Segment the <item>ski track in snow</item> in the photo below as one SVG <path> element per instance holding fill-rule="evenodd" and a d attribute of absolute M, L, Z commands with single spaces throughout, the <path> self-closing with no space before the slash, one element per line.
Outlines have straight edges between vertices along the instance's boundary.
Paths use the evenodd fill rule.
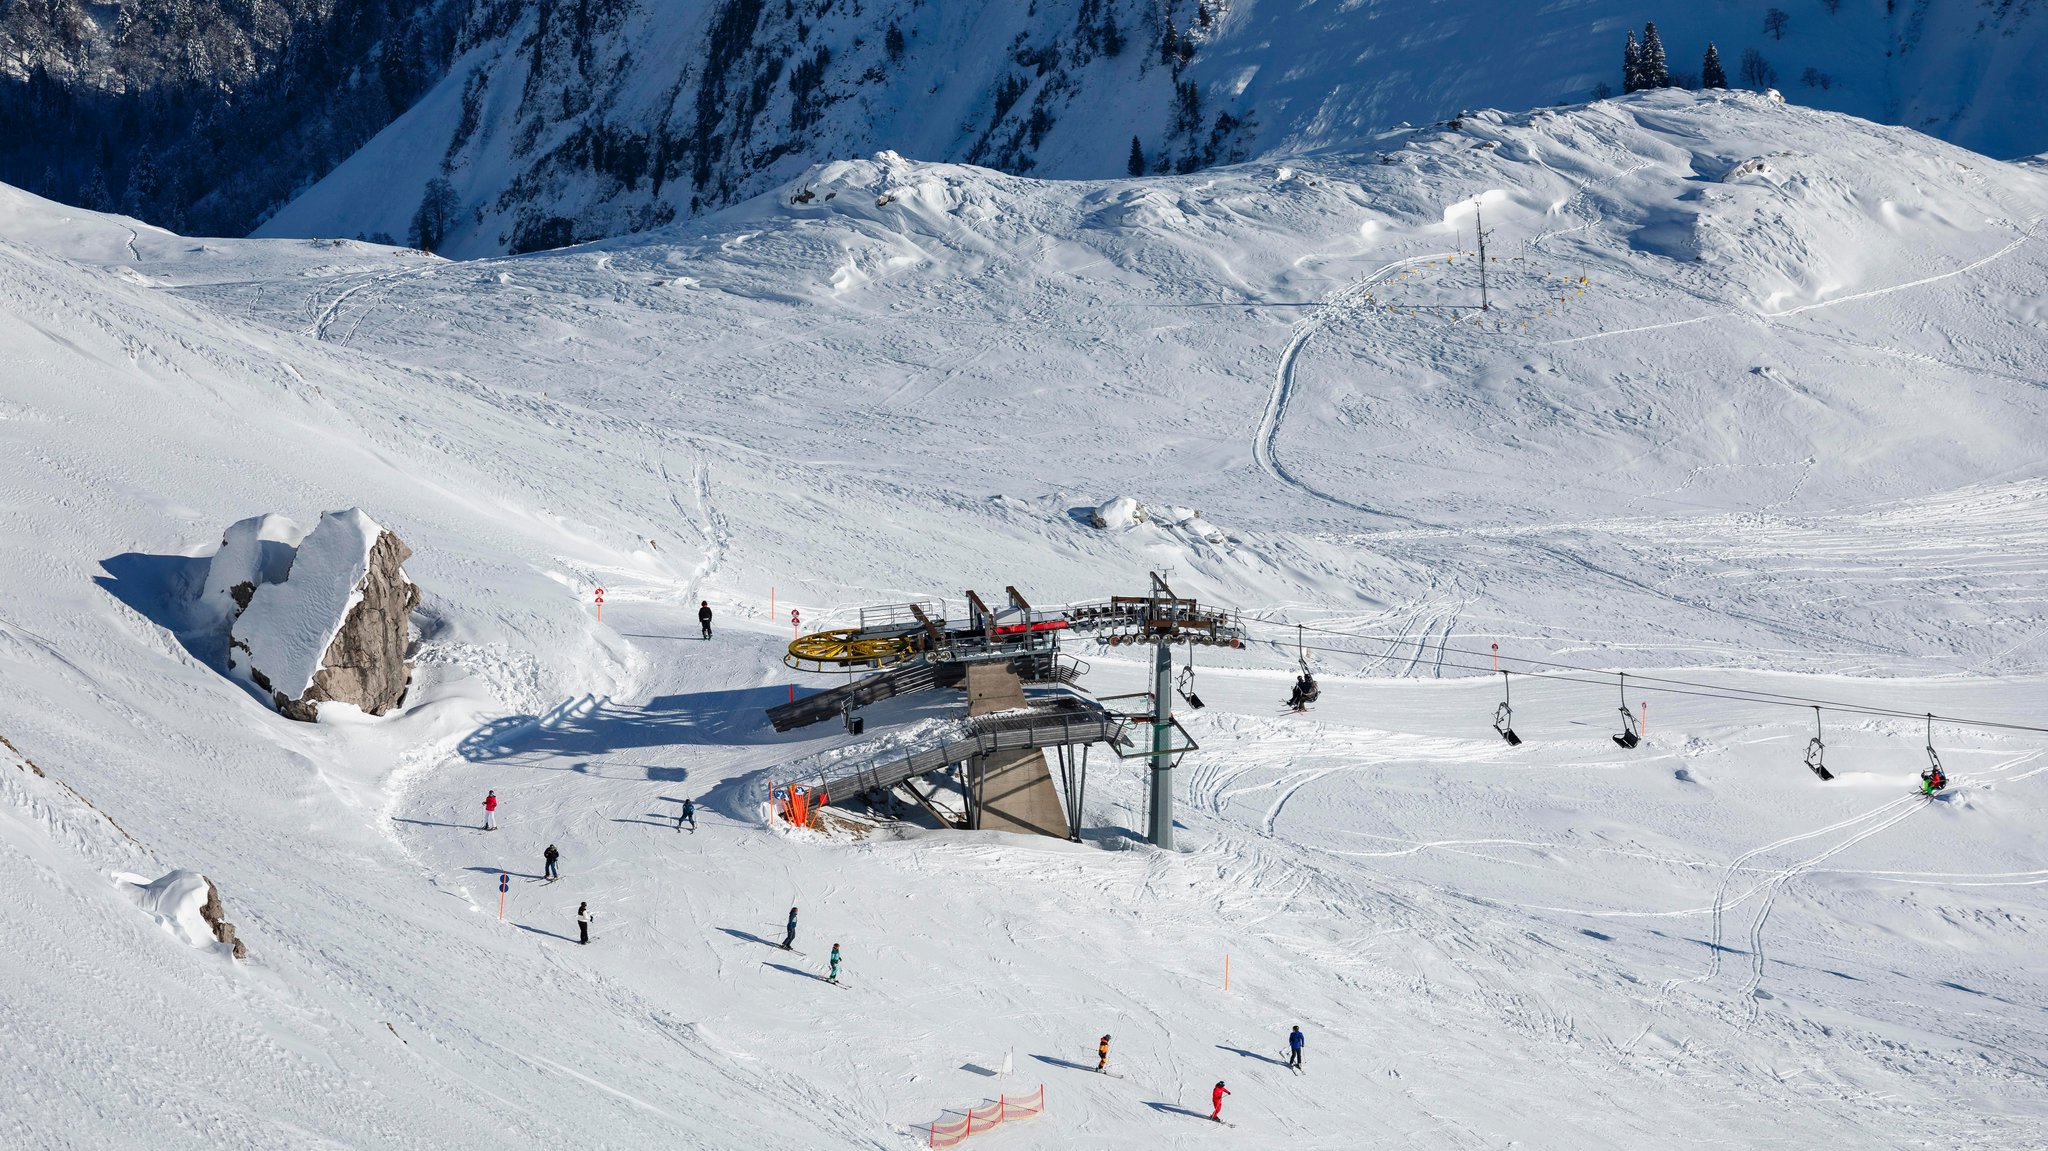
<path fill-rule="evenodd" d="M 2032 240 L 2042 217 L 2030 218 L 2021 230 L 2022 234 L 1997 250 L 1957 268 L 1925 277 L 1818 301 L 1788 309 L 1756 312 L 1735 308 L 1680 320 L 1595 333 L 1545 342 L 1545 346 L 1566 346 L 1655 331 L 1662 331 L 1725 319 L 1779 319 L 1906 291 L 1959 277 L 2005 258 Z"/>
<path fill-rule="evenodd" d="M 1388 275 L 1403 268 L 1445 258 L 1456 253 L 1435 252 L 1391 261 L 1337 292 L 1312 314 L 1300 321 L 1281 355 L 1272 390 L 1252 445 L 1257 462 L 1273 479 L 1325 502 L 1378 517 L 1410 523 L 1409 518 L 1341 499 L 1320 490 L 1291 474 L 1278 460 L 1277 441 L 1296 383 L 1296 370 L 1301 350 L 1328 321 L 1348 309 Z"/>

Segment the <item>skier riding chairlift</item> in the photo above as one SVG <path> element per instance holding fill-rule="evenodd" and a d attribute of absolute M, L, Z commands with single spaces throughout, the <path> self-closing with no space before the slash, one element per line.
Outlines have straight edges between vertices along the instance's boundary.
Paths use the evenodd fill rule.
<path fill-rule="evenodd" d="M 1920 777 L 1924 795 L 1931 795 L 1946 788 L 1947 782 L 1945 775 L 1938 766 L 1932 766 L 1922 772 Z"/>
<path fill-rule="evenodd" d="M 1294 684 L 1290 698 L 1287 702 L 1290 709 L 1296 712 L 1305 711 L 1308 704 L 1316 702 L 1319 697 L 1319 689 L 1311 673 L 1305 667 Z"/>

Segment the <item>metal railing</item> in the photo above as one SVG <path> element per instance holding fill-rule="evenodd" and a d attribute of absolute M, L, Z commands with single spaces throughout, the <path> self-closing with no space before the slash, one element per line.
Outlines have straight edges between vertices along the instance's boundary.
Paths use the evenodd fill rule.
<path fill-rule="evenodd" d="M 965 735 L 904 755 L 852 770 L 825 769 L 816 773 L 813 785 L 833 799 L 848 798 L 873 790 L 888 788 L 923 775 L 995 753 L 1101 742 L 1116 747 L 1130 744 L 1127 721 L 1076 697 L 1066 697 L 1049 707 L 1042 705 L 1029 710 L 982 717 L 969 721 Z"/>

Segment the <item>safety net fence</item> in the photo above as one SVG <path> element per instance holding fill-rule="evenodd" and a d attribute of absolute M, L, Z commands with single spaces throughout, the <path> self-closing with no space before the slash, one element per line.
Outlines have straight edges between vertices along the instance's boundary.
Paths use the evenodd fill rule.
<path fill-rule="evenodd" d="M 1038 1115 L 1044 1111 L 1044 1087 L 1042 1083 L 1033 1093 L 1016 1097 L 1001 1095 L 998 1099 L 969 1109 L 962 1118 L 938 1121 L 928 1125 L 928 1147 L 941 1150 L 956 1147 L 971 1136 L 985 1133 L 1005 1122 L 1015 1121 Z"/>

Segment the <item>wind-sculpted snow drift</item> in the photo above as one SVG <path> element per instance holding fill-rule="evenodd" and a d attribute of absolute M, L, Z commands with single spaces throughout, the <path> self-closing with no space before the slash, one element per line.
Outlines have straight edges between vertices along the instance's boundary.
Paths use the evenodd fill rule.
<path fill-rule="evenodd" d="M 1482 113 L 1345 150 L 1182 177 L 1053 184 L 888 156 L 821 165 L 771 196 L 635 240 L 529 258 L 453 263 L 353 243 L 192 241 L 0 192 L 0 481 L 16 514 L 0 541 L 0 732 L 49 775 L 0 771 L 0 859 L 16 879 L 0 915 L 0 1047 L 18 1053 L 4 1146 L 906 1148 L 950 1108 L 1046 1086 L 1044 1115 L 987 1137 L 1013 1147 L 1204 1147 L 1245 1138 L 1302 1147 L 2035 1146 L 2045 1138 L 2043 734 L 1900 715 L 2036 722 L 2048 652 L 2040 220 L 2048 179 L 1913 135 L 1751 97 L 1660 94 L 1524 115 Z M 857 841 L 778 829 L 762 815 L 767 784 L 902 746 L 958 714 L 958 698 L 931 691 L 869 709 L 863 738 L 828 724 L 777 735 L 761 713 L 789 697 L 788 631 L 850 624 L 859 605 L 1015 585 L 1039 607 L 1143 591 L 1147 570 L 1246 619 L 1248 650 L 1203 649 L 1174 854 L 1141 846 L 1144 781 L 1098 756 L 1079 845 L 888 825 Z M 359 506 L 407 540 L 422 603 L 407 706 L 380 721 L 289 722 L 216 673 L 165 601 L 248 509 Z M 253 956 L 241 966 L 160 930 L 110 877 L 182 870 L 217 881 Z M 1501 684 L 1476 655 L 1498 642 L 1505 657 L 1631 671 L 1628 704 L 1651 703 L 1642 747 L 1614 747 L 1612 675 L 1515 676 L 1513 749 L 1489 727 Z M 1182 505 L 1230 532 L 1096 529 L 1085 510 L 1119 493 Z M 1143 691 L 1148 668 L 1080 646 L 1098 695 Z M 1880 708 L 1822 713 L 1833 783 L 1799 764 L 1816 719 L 1806 700 Z M 1300 657 L 1323 685 L 1315 711 L 1280 714 Z M 1911 788 L 1933 742 L 1954 783 L 1935 800 Z M 1199 1106 L 1221 1078 L 1238 1131 L 1219 1135 Z M 1474 201 L 1484 210 L 1490 310 L 1478 309 Z M 1310 1035 L 1305 1075 L 1277 1066 L 1291 1024 Z M 1638 693 L 1658 675 L 1752 694 Z M 798 954 L 771 948 L 789 907 L 803 908 Z M 840 987 L 817 979 L 832 943 L 846 954 Z M 598 913 L 590 945 L 574 943 L 580 903 Z M 1086 1061 L 1110 1031 L 1114 1079 Z M 478 832 L 487 790 L 503 830 Z"/>

